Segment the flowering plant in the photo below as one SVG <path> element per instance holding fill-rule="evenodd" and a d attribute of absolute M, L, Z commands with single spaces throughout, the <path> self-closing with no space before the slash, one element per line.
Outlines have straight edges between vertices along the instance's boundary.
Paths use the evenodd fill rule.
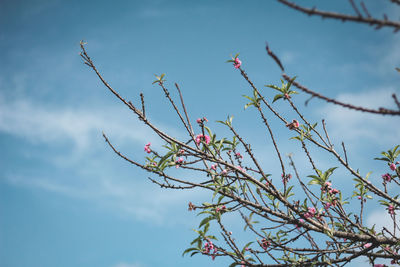
<path fill-rule="evenodd" d="M 219 137 L 208 125 L 205 117 L 192 121 L 189 116 L 179 86 L 175 84 L 183 108 L 178 108 L 167 87 L 165 74 L 157 76 L 153 83 L 161 88 L 186 131 L 186 139 L 174 138 L 154 125 L 146 115 L 144 98 L 141 93 L 141 109 L 126 100 L 103 79 L 81 42 L 82 56 L 86 65 L 92 68 L 107 88 L 124 104 L 136 114 L 141 121 L 155 132 L 164 143 L 164 151 L 151 148 L 150 142 L 143 147 L 147 155 L 144 161 L 130 159 L 116 149 L 104 133 L 104 138 L 113 151 L 128 162 L 159 177 L 150 180 L 163 188 L 186 190 L 197 188 L 209 191 L 211 201 L 197 204 L 188 203 L 189 212 L 197 210 L 203 217 L 195 231 L 196 236 L 184 253 L 191 256 L 201 254 L 209 257 L 213 260 L 219 257 L 229 257 L 232 261 L 231 266 L 342 266 L 359 257 L 365 257 L 374 266 L 385 266 L 378 261 L 390 259 L 392 265 L 400 262 L 400 230 L 396 217 L 400 204 L 399 196 L 388 188 L 388 184 L 400 185 L 399 145 L 382 153 L 382 157 L 376 159 L 387 163 L 387 173 L 381 174 L 382 185 L 372 183 L 369 179 L 371 173 L 362 174 L 348 163 L 346 148 L 342 142 L 343 152 L 337 151 L 329 137 L 325 122 L 318 129 L 318 124 L 307 119 L 298 106 L 292 88 L 296 87 L 303 92 L 343 107 L 381 115 L 400 116 L 400 103 L 394 98 L 399 110 L 386 109 L 372 110 L 343 103 L 323 96 L 305 87 L 283 72 L 281 85 L 265 85 L 275 91 L 261 92 L 245 71 L 237 54 L 228 60 L 249 85 L 252 94 L 244 96 L 249 102 L 244 106 L 254 108 L 267 132 L 279 165 L 279 174 L 269 174 L 259 162 L 252 148 L 233 125 L 233 117 L 229 116 L 225 121 L 217 121 L 230 131 L 231 137 Z M 296 141 L 310 164 L 310 171 L 299 172 L 291 154 L 283 158 L 275 131 L 271 126 L 267 112 L 271 114 L 295 135 L 291 138 Z M 323 171 L 314 160 L 310 147 L 321 150 L 338 161 L 340 168 L 353 178 L 354 188 L 352 195 L 338 189 L 334 173 L 339 167 L 331 167 Z M 379 203 L 391 217 L 394 229 L 369 227 L 364 223 L 365 210 L 369 203 L 367 199 Z M 241 219 L 248 233 L 245 240 L 237 240 L 226 224 L 227 215 Z M 174 174 L 173 167 L 192 171 L 202 176 L 202 180 L 182 179 Z M 294 111 L 296 118 L 286 118 L 272 104 L 280 100 Z M 282 0 L 284 4 L 304 12 L 329 17 L 330 13 L 321 13 L 317 10 L 300 9 L 290 2 Z M 267 45 L 267 52 L 283 71 L 283 64 Z M 365 23 L 378 23 L 366 18 Z M 381 25 L 390 27 L 386 19 Z M 267 94 L 278 91 L 273 97 Z M 356 209 L 349 203 L 357 203 Z M 219 228 L 219 237 L 215 234 Z"/>

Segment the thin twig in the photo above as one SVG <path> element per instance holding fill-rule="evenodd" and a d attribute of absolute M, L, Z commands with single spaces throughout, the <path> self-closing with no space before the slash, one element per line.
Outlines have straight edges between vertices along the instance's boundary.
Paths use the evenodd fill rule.
<path fill-rule="evenodd" d="M 345 160 L 346 164 L 348 165 L 348 161 L 346 149 L 343 140 L 341 144 L 342 144 L 343 152 L 344 150 Z"/>
<path fill-rule="evenodd" d="M 142 108 L 142 112 L 144 117 L 146 117 L 145 113 L 145 109 L 144 96 L 142 92 L 140 93 Z"/>
<path fill-rule="evenodd" d="M 382 115 L 394 115 L 398 116 L 400 115 L 400 111 L 397 111 L 384 108 L 379 108 L 378 110 L 366 108 L 360 106 L 356 106 L 351 104 L 347 104 L 336 100 L 331 98 L 329 98 L 309 89 L 295 81 L 294 80 L 292 84 L 304 92 L 314 96 L 315 97 L 322 99 L 327 102 L 347 108 L 359 111 L 364 112 Z M 288 75 L 282 73 L 282 77 L 288 82 L 292 80 Z"/>
<path fill-rule="evenodd" d="M 343 21 L 350 21 L 372 25 L 376 25 L 378 29 L 385 27 L 395 28 L 393 29 L 397 32 L 400 28 L 400 22 L 389 20 L 383 20 L 370 17 L 365 17 L 355 16 L 344 14 L 333 12 L 319 10 L 315 8 L 306 8 L 296 4 L 290 1 L 284 0 L 276 0 L 279 2 L 291 8 L 306 14 L 310 15 L 315 15 L 319 16 L 323 18 L 328 18 L 335 19 Z M 396 2 L 399 0 L 391 0 Z"/>
<path fill-rule="evenodd" d="M 283 73 L 284 69 L 284 68 L 280 60 L 270 49 L 268 45 L 268 43 L 266 43 L 266 49 L 269 56 L 273 58 L 274 62 L 275 61 L 282 71 Z"/>

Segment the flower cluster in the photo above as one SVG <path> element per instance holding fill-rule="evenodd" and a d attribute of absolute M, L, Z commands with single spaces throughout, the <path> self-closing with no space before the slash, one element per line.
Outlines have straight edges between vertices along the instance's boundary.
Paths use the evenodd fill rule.
<path fill-rule="evenodd" d="M 385 173 L 387 174 L 384 174 L 381 176 L 385 183 L 386 182 L 391 182 L 392 177 L 389 173 Z"/>
<path fill-rule="evenodd" d="M 293 130 L 299 127 L 299 122 L 295 119 L 290 123 L 286 124 L 286 128 L 287 127 L 291 130 Z"/>
<path fill-rule="evenodd" d="M 224 204 L 223 206 L 216 208 L 216 212 L 222 212 L 226 210 L 226 206 Z"/>
<path fill-rule="evenodd" d="M 234 60 L 233 64 L 236 69 L 237 69 L 241 66 L 242 62 L 236 57 Z"/>
<path fill-rule="evenodd" d="M 176 168 L 179 168 L 182 164 L 184 161 L 185 160 L 181 157 L 180 157 L 176 160 L 175 164 L 176 162 Z"/>
<path fill-rule="evenodd" d="M 151 152 L 150 146 L 151 144 L 149 141 L 149 143 L 145 145 L 144 150 L 145 151 L 148 153 L 152 153 Z"/>
<path fill-rule="evenodd" d="M 322 193 L 326 193 L 332 200 L 324 205 L 325 209 L 329 209 L 332 206 L 336 206 L 337 202 L 337 200 L 336 193 L 337 195 L 340 191 L 338 189 L 334 188 L 332 188 L 332 184 L 331 183 L 327 181 L 321 189 Z"/>
<path fill-rule="evenodd" d="M 197 135 L 195 140 L 197 145 L 199 145 L 201 141 L 203 141 L 208 145 L 210 142 L 210 137 L 207 135 L 199 134 Z"/>
<path fill-rule="evenodd" d="M 265 250 L 269 249 L 268 248 L 271 244 L 272 243 L 268 240 L 264 238 L 264 239 L 261 240 L 261 242 L 259 242 L 259 245 Z"/>
<path fill-rule="evenodd" d="M 243 159 L 243 156 L 238 152 L 236 153 L 235 154 L 235 158 L 238 159 Z"/>
<path fill-rule="evenodd" d="M 316 210 L 314 207 L 308 207 L 308 212 L 304 213 L 304 217 L 307 218 L 311 218 L 315 216 Z"/>
<path fill-rule="evenodd" d="M 213 261 L 215 258 L 215 254 L 216 254 L 218 250 L 213 244 L 210 240 L 208 240 L 205 245 L 204 248 L 203 254 L 207 254 L 211 255 Z M 211 251 L 214 250 L 213 252 Z"/>
<path fill-rule="evenodd" d="M 201 125 L 202 124 L 205 122 L 208 122 L 208 119 L 205 117 L 201 118 L 198 118 L 196 121 L 197 123 Z"/>

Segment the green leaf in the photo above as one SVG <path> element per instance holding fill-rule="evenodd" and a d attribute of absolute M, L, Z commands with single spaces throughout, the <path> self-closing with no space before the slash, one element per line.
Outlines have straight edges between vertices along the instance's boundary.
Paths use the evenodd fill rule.
<path fill-rule="evenodd" d="M 282 88 L 279 87 L 275 85 L 265 85 L 265 87 L 268 87 L 279 91 L 282 92 Z"/>
<path fill-rule="evenodd" d="M 291 79 L 290 80 L 287 84 L 285 89 L 287 90 L 285 90 L 286 92 L 289 91 L 290 87 L 294 81 L 297 77 L 298 76 L 295 76 Z"/>
<path fill-rule="evenodd" d="M 275 96 L 272 103 L 273 103 L 278 100 L 284 97 L 283 96 L 282 94 L 277 94 L 279 95 L 275 95 Z"/>
<path fill-rule="evenodd" d="M 188 253 L 192 251 L 198 251 L 198 249 L 194 247 L 190 248 L 189 248 L 185 250 L 182 254 L 182 256 L 183 256 Z"/>
<path fill-rule="evenodd" d="M 374 158 L 374 160 L 378 160 L 390 162 L 390 160 L 386 158 Z"/>
<path fill-rule="evenodd" d="M 196 252 L 191 253 L 190 257 L 192 257 L 194 255 L 199 253 L 199 251 L 194 251 Z"/>

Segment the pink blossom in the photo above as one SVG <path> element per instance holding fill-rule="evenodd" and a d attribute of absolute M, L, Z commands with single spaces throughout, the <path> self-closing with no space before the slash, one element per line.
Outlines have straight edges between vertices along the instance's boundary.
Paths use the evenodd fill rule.
<path fill-rule="evenodd" d="M 397 170 L 396 169 L 396 164 L 395 163 L 391 163 L 390 165 L 390 169 L 393 171 Z"/>
<path fill-rule="evenodd" d="M 304 215 L 305 218 L 309 218 L 313 217 L 312 214 L 311 214 L 308 212 L 307 211 Z"/>
<path fill-rule="evenodd" d="M 195 121 L 199 124 L 202 123 L 202 119 L 200 118 L 199 118 Z"/>
<path fill-rule="evenodd" d="M 217 167 L 217 164 L 215 164 L 211 166 L 211 169 L 215 171 Z"/>
<path fill-rule="evenodd" d="M 295 119 L 290 123 L 286 124 L 287 127 L 291 130 L 295 129 L 299 127 L 299 122 Z"/>
<path fill-rule="evenodd" d="M 198 134 L 196 137 L 195 142 L 196 140 L 197 145 L 199 145 L 201 141 L 203 141 L 208 145 L 210 142 L 210 137 L 208 135 Z"/>
<path fill-rule="evenodd" d="M 218 251 L 217 249 L 209 239 L 207 243 L 206 241 L 206 244 L 205 244 L 203 253 L 206 254 L 210 254 L 213 249 L 214 251 L 211 256 L 212 260 L 214 260 L 217 252 Z"/>
<path fill-rule="evenodd" d="M 229 172 L 225 169 L 223 170 L 222 171 L 222 175 L 225 175 Z"/>
<path fill-rule="evenodd" d="M 329 191 L 331 194 L 335 194 L 339 192 L 339 190 L 337 189 L 332 189 Z"/>
<path fill-rule="evenodd" d="M 374 267 L 384 267 L 386 265 L 382 264 L 374 264 Z"/>
<path fill-rule="evenodd" d="M 268 240 L 264 238 L 260 241 L 262 242 L 259 242 L 260 246 L 265 250 L 267 250 L 267 249 L 271 244 L 272 243 Z"/>
<path fill-rule="evenodd" d="M 150 146 L 151 144 L 149 141 L 149 143 L 145 145 L 144 150 L 145 151 L 148 153 L 152 153 L 151 152 Z"/>
<path fill-rule="evenodd" d="M 390 204 L 387 209 L 389 213 L 389 214 L 394 215 L 395 213 L 395 207 L 394 206 Z"/>
<path fill-rule="evenodd" d="M 372 243 L 366 243 L 365 245 L 364 243 L 364 248 L 368 248 L 371 247 Z"/>
<path fill-rule="evenodd" d="M 384 174 L 381 176 L 384 181 L 388 182 L 392 181 L 390 180 L 392 179 L 390 174 L 389 173 L 385 173 L 387 174 Z"/>
<path fill-rule="evenodd" d="M 209 241 L 205 244 L 204 249 L 205 250 L 204 253 L 209 254 L 212 249 L 213 251 L 214 247 L 214 246 L 212 242 L 210 241 Z"/>
<path fill-rule="evenodd" d="M 316 209 L 313 207 L 309 207 L 308 209 L 308 213 L 309 211 L 313 216 L 316 212 Z"/>
<path fill-rule="evenodd" d="M 332 204 L 328 202 L 328 203 L 325 204 L 324 207 L 327 211 L 332 205 Z"/>
<path fill-rule="evenodd" d="M 330 187 L 331 187 L 332 184 L 331 183 L 327 181 L 326 183 L 325 181 L 325 186 Z"/>
<path fill-rule="evenodd" d="M 176 168 L 180 168 L 178 167 L 183 163 L 184 159 L 181 157 L 177 159 L 175 163 L 176 163 Z"/>
<path fill-rule="evenodd" d="M 226 211 L 224 210 L 226 210 L 226 206 L 224 205 L 219 208 L 219 207 L 216 208 L 216 212 Z"/>
<path fill-rule="evenodd" d="M 242 62 L 237 58 L 236 59 L 235 57 L 234 62 L 233 64 L 236 69 L 237 69 L 241 66 Z"/>
<path fill-rule="evenodd" d="M 304 215 L 305 218 L 309 218 L 314 217 L 315 213 L 316 213 L 316 209 L 313 207 L 309 207 L 308 209 L 308 213 L 307 211 Z"/>
<path fill-rule="evenodd" d="M 238 152 L 234 155 L 238 158 L 241 158 L 242 160 L 243 156 Z"/>

